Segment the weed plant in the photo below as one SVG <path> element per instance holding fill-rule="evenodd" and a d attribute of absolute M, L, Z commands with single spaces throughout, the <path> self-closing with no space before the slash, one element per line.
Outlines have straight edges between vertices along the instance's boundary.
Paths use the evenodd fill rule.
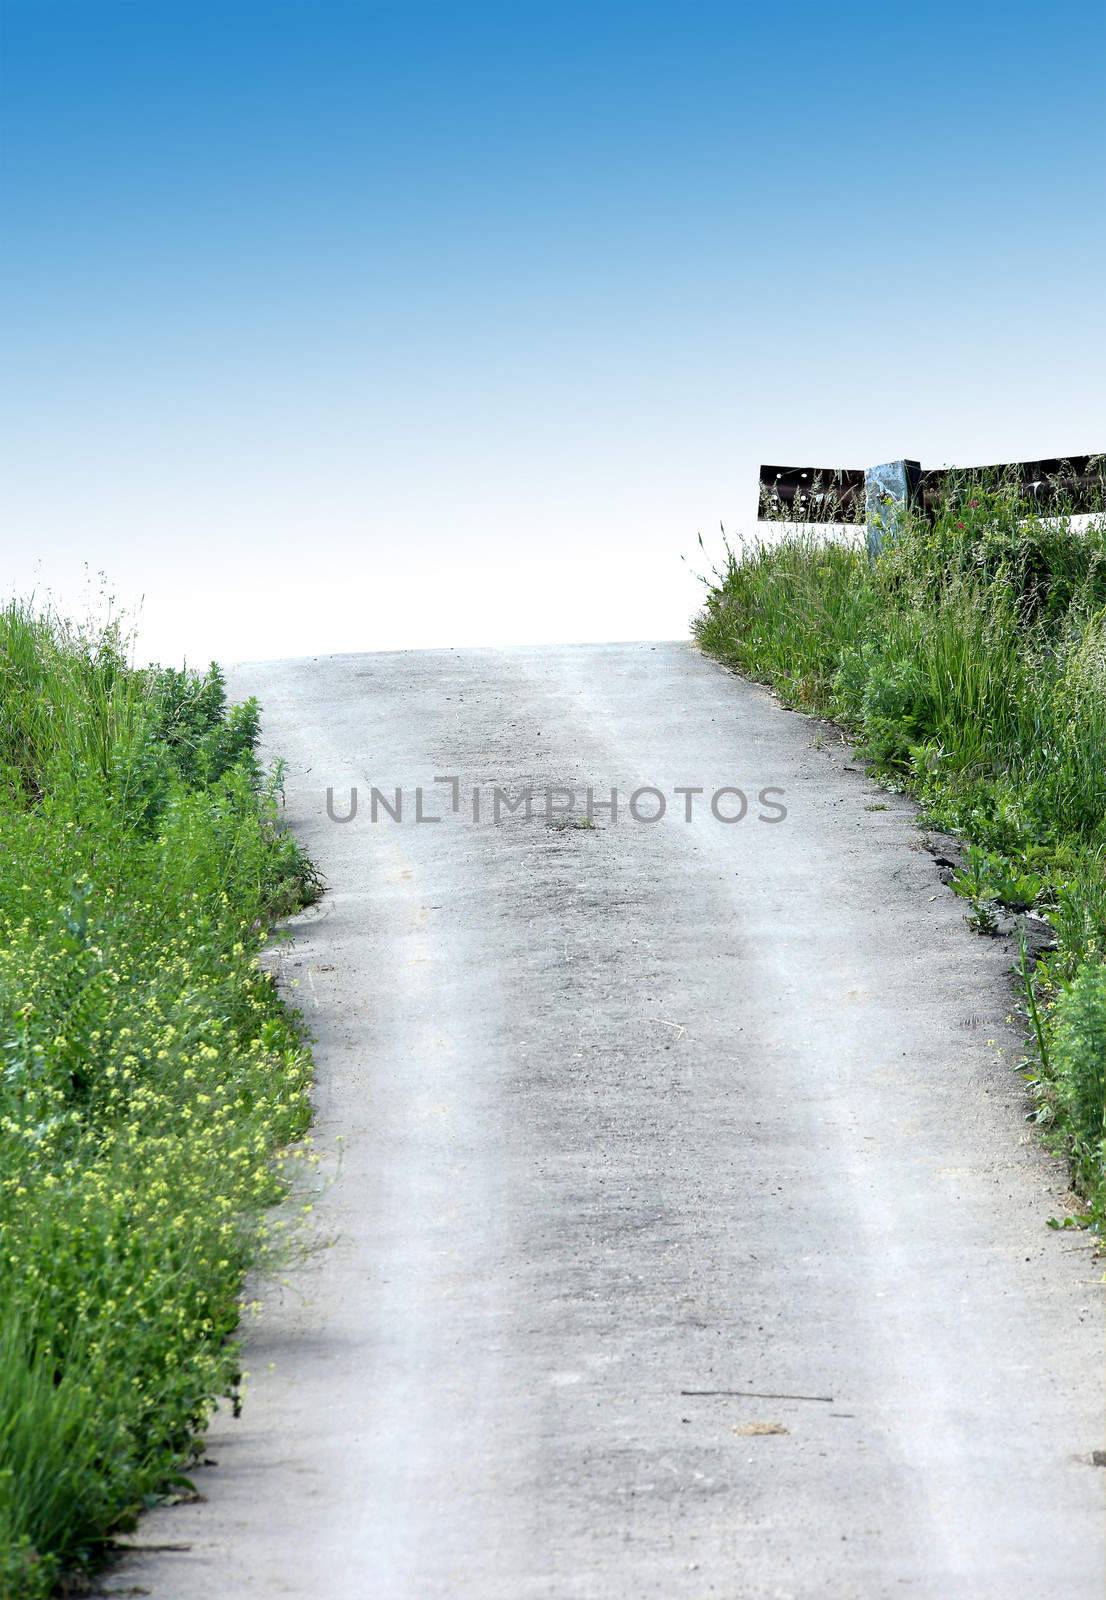
<path fill-rule="evenodd" d="M 1039 914 L 1051 922 L 1055 946 L 1028 976 L 1033 1019 L 1035 1117 L 1071 1158 L 1073 1181 L 1095 1226 L 1105 1221 L 1104 1122 L 1106 1098 L 1106 516 L 1073 519 L 1060 508 L 1037 515 L 1014 480 L 965 476 L 953 482 L 931 517 L 910 513 L 873 561 L 860 542 L 825 537 L 825 530 L 784 527 L 780 537 L 732 551 L 712 580 L 694 632 L 703 648 L 742 673 L 771 685 L 788 705 L 834 718 L 852 733 L 882 779 L 919 797 L 925 821 L 969 841 L 967 864 L 955 885 L 972 903 L 974 925 L 984 931 L 997 925 L 998 908 Z"/>
<path fill-rule="evenodd" d="M 0 613 L 0 1595 L 30 1600 L 49 1594 L 62 1574 L 93 1565 L 113 1533 L 178 1482 L 217 1397 L 237 1391 L 235 1335 L 245 1270 L 274 1248 L 282 1227 L 267 1217 L 308 1123 L 309 1056 L 294 1016 L 284 1008 L 257 958 L 272 921 L 314 896 L 315 876 L 290 835 L 277 827 L 277 774 L 263 775 L 255 755 L 259 715 L 253 701 L 228 710 L 221 674 L 129 668 L 117 630 L 92 634 L 15 603 Z"/>

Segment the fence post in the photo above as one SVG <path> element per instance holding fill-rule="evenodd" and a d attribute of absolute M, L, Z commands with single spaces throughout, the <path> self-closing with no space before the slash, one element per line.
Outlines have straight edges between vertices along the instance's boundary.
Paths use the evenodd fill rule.
<path fill-rule="evenodd" d="M 921 469 L 918 461 L 904 459 L 867 468 L 865 475 L 865 508 L 866 540 L 869 559 L 874 561 L 885 539 L 893 539 L 902 513 L 914 500 L 919 486 Z"/>

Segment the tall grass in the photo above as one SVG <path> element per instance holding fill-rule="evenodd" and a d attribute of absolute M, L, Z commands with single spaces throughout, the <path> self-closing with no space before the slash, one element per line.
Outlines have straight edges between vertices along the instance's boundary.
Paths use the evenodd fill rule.
<path fill-rule="evenodd" d="M 233 1336 L 244 1272 L 273 1242 L 265 1212 L 283 1191 L 282 1166 L 308 1123 L 309 1057 L 295 1023 L 257 963 L 270 921 L 313 895 L 313 874 L 292 839 L 276 826 L 274 783 L 256 763 L 257 707 L 227 708 L 221 675 L 129 669 L 117 634 L 75 632 L 55 618 L 13 604 L 0 613 L 0 1596 L 30 1599 L 48 1594 L 63 1571 L 94 1563 L 112 1533 L 175 1482 L 216 1397 L 234 1390 L 238 1374 Z"/>
<path fill-rule="evenodd" d="M 968 864 L 955 886 L 974 902 L 976 926 L 993 926 L 996 909 L 1033 910 L 1052 922 L 1055 949 L 1041 958 L 1031 982 L 1042 1043 L 1033 1077 L 1038 1120 L 1071 1155 L 1073 1179 L 1096 1225 L 1106 1220 L 1104 1117 L 1106 1106 L 1106 557 L 1106 519 L 1030 515 L 1015 483 L 965 479 L 954 485 L 931 520 L 910 515 L 874 562 L 862 547 L 798 529 L 728 557 L 709 588 L 695 631 L 702 647 L 749 676 L 771 684 L 788 704 L 834 717 L 853 733 L 883 779 L 919 796 L 928 822 L 969 840 Z"/>

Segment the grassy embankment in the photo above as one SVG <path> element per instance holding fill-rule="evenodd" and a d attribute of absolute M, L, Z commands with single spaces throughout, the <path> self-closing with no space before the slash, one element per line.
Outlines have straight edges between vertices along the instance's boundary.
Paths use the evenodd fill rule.
<path fill-rule="evenodd" d="M 14 605 L 0 620 L 0 1596 L 48 1595 L 59 1574 L 95 1561 L 111 1532 L 176 1483 L 217 1396 L 237 1391 L 238 1369 L 234 1341 L 244 1273 L 283 1237 L 265 1212 L 285 1190 L 283 1171 L 308 1123 L 309 1056 L 295 1021 L 256 962 L 270 922 L 313 896 L 314 875 L 291 838 L 276 827 L 274 787 L 254 761 L 258 709 L 251 702 L 227 711 L 220 675 L 129 670 L 114 634 L 90 637 Z"/>
<path fill-rule="evenodd" d="M 912 518 L 873 564 L 858 546 L 795 530 L 729 559 L 711 586 L 695 631 L 702 647 L 747 676 L 770 684 L 787 704 L 834 718 L 852 734 L 884 780 L 920 798 L 924 822 L 968 840 L 968 862 L 953 885 L 971 904 L 971 922 L 984 933 L 994 927 L 999 908 L 1044 913 L 1053 927 L 1055 948 L 1021 973 L 1036 1121 L 1070 1157 L 1073 1182 L 1096 1226 L 1105 1221 L 1104 1110 L 1106 1103 L 1106 516 L 1079 528 L 1066 519 L 1029 516 L 1012 485 L 963 481 L 932 521 Z"/>

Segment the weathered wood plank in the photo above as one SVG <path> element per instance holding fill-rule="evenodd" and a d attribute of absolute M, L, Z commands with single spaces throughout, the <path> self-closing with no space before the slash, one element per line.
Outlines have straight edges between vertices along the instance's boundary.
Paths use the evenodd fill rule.
<path fill-rule="evenodd" d="M 760 469 L 760 517 L 770 516 L 781 508 L 796 509 L 796 520 L 817 521 L 864 522 L 864 469 L 853 469 L 762 465 Z"/>

